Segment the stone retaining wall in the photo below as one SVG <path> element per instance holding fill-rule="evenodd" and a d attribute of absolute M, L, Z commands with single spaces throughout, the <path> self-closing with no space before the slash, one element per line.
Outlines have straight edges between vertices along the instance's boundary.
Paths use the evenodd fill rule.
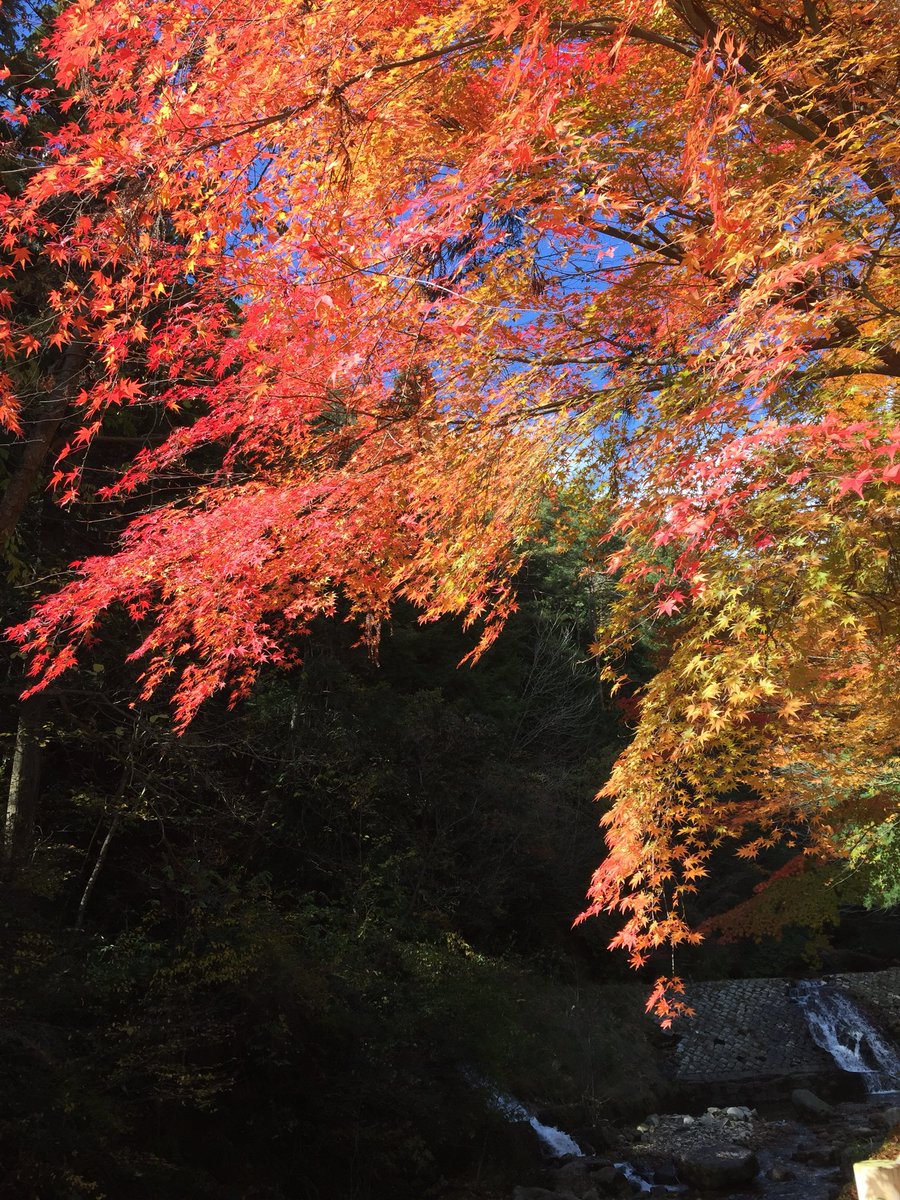
<path fill-rule="evenodd" d="M 792 1001 L 793 981 L 777 978 L 696 983 L 687 987 L 686 1000 L 696 1011 L 696 1018 L 679 1023 L 669 1069 L 676 1082 L 699 1092 L 707 1084 L 710 1104 L 723 1092 L 733 1094 L 733 1083 L 758 1089 L 782 1080 L 787 1087 L 807 1086 L 833 1081 L 836 1075 L 847 1081 L 845 1073 L 837 1072 L 832 1058 L 812 1041 L 801 1007 Z M 823 981 L 847 990 L 889 1033 L 900 1034 L 900 968 L 886 971 L 828 976 Z"/>
<path fill-rule="evenodd" d="M 894 968 L 883 971 L 864 973 L 850 973 L 826 977 L 827 980 L 847 989 L 893 1038 L 896 1042 L 900 1043 L 900 968 Z"/>

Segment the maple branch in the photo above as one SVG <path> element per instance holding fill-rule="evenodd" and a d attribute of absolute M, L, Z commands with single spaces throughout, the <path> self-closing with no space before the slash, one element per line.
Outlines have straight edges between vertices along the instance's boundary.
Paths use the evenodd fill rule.
<path fill-rule="evenodd" d="M 900 367 L 878 366 L 870 364 L 856 364 L 837 368 L 815 374 L 816 378 L 824 379 L 843 378 L 850 378 L 858 376 L 873 375 L 892 378 L 900 378 Z"/>
<path fill-rule="evenodd" d="M 881 374 L 900 377 L 900 353 L 887 342 L 878 342 L 874 344 L 866 345 L 867 340 L 858 326 L 846 317 L 839 316 L 832 319 L 837 332 L 837 336 L 813 340 L 805 344 L 804 349 L 808 352 L 813 352 L 837 348 L 856 343 L 859 349 L 863 349 L 875 355 L 882 362 L 882 368 L 867 368 L 863 373 Z M 851 375 L 860 372 L 851 370 Z"/>
<path fill-rule="evenodd" d="M 681 56 L 693 60 L 704 41 L 711 43 L 721 35 L 721 27 L 702 6 L 690 0 L 670 0 L 670 7 L 699 41 L 692 46 L 638 25 L 627 25 L 628 35 L 636 40 L 670 49 Z M 768 85 L 781 101 L 781 105 L 766 103 L 763 110 L 766 115 L 809 144 L 816 144 L 833 129 L 835 122 L 825 114 L 804 106 L 804 114 L 811 124 L 807 124 L 790 110 L 802 100 L 802 94 L 791 89 L 781 80 L 769 81 Z M 889 178 L 877 164 L 870 163 L 860 171 L 859 176 L 882 205 L 895 216 L 900 215 L 895 189 Z M 561 23 L 560 29 L 573 35 L 599 33 L 608 34 L 625 25 L 620 19 L 610 18 L 569 24 Z M 734 86 L 745 92 L 750 92 L 750 80 L 758 80 L 762 73 L 762 66 L 753 56 L 745 52 L 738 55 L 737 60 L 749 77 L 747 81 L 733 80 Z"/>
<path fill-rule="evenodd" d="M 405 58 L 376 64 L 311 97 L 302 104 L 287 106 L 275 113 L 241 125 L 233 132 L 207 141 L 194 148 L 198 152 L 222 146 L 237 137 L 252 133 L 303 114 L 319 104 L 339 99 L 352 86 L 375 75 L 381 74 L 462 53 L 483 47 L 488 39 L 482 36 L 465 39 L 450 45 Z"/>
<path fill-rule="evenodd" d="M 335 86 L 333 92 L 341 92 L 356 83 L 375 75 L 426 62 L 481 48 L 489 41 L 486 36 L 479 35 L 471 37 L 449 45 L 402 59 L 388 61 L 374 65 Z"/>
<path fill-rule="evenodd" d="M 767 80 L 767 85 L 779 99 L 784 108 L 767 103 L 764 110 L 767 115 L 810 144 L 815 144 L 854 125 L 852 110 L 842 113 L 843 120 L 830 117 L 825 113 L 804 103 L 804 94 L 783 79 Z M 669 8 L 701 42 L 711 45 L 721 38 L 723 29 L 699 0 L 669 0 Z M 882 206 L 894 216 L 900 215 L 900 206 L 893 183 L 877 163 L 869 162 L 859 172 L 859 176 Z M 761 80 L 764 74 L 762 64 L 745 50 L 737 54 L 737 60 L 750 78 Z M 801 104 L 804 116 L 812 127 L 799 119 L 791 109 Z M 741 81 L 735 80 L 735 86 L 742 88 Z"/>
<path fill-rule="evenodd" d="M 693 60 L 697 48 L 683 43 L 643 26 L 624 22 L 618 17 L 592 19 L 578 22 L 560 22 L 559 27 L 567 36 L 581 36 L 599 34 L 610 34 L 627 27 L 628 35 L 636 40 L 670 49 L 689 60 Z"/>
<path fill-rule="evenodd" d="M 227 144 L 231 141 L 248 133 L 254 133 L 260 130 L 302 114 L 321 102 L 322 96 L 316 95 L 301 105 L 295 105 L 286 107 L 273 114 L 244 123 L 235 126 L 233 132 L 225 133 L 218 137 L 207 140 L 192 148 L 194 152 L 201 153 L 209 149 L 218 148 Z M 208 125 L 198 127 L 206 129 Z"/>
<path fill-rule="evenodd" d="M 867 260 L 865 268 L 861 277 L 857 282 L 858 286 L 862 288 L 866 286 L 871 275 L 887 248 L 892 247 L 892 240 L 900 225 L 900 213 L 898 213 L 882 236 L 880 243 L 874 247 Z M 893 308 L 886 311 L 894 312 Z"/>
<path fill-rule="evenodd" d="M 221 146 L 236 137 L 255 132 L 303 114 L 319 104 L 338 100 L 354 85 L 374 76 L 483 49 L 492 43 L 489 35 L 476 35 L 415 55 L 376 64 L 311 97 L 304 104 L 287 106 L 275 113 L 244 124 L 233 132 L 203 142 L 196 148 L 198 152 Z M 721 36 L 721 28 L 705 9 L 693 0 L 670 0 L 670 7 L 700 42 L 695 45 L 686 44 L 644 26 L 628 23 L 615 16 L 572 22 L 561 21 L 557 26 L 559 37 L 608 35 L 625 28 L 629 38 L 668 49 L 692 61 L 701 45 Z M 804 115 L 813 125 L 805 124 L 791 110 L 802 98 L 781 80 L 767 82 L 769 87 L 782 101 L 781 105 L 767 103 L 764 107 L 765 114 L 809 144 L 817 144 L 834 127 L 834 120 L 821 113 L 804 108 Z M 860 170 L 859 176 L 883 206 L 894 215 L 900 215 L 900 209 L 892 182 L 877 164 L 871 163 Z M 762 65 L 745 51 L 737 59 L 749 78 L 747 84 L 737 79 L 733 84 L 741 90 L 749 90 L 749 80 L 758 80 L 762 74 Z M 508 40 L 510 48 L 523 40 L 523 34 Z"/>
<path fill-rule="evenodd" d="M 677 263 L 682 263 L 685 252 L 675 243 L 670 241 L 662 245 L 639 233 L 606 223 L 592 223 L 592 228 L 598 232 L 638 247 L 656 253 Z"/>

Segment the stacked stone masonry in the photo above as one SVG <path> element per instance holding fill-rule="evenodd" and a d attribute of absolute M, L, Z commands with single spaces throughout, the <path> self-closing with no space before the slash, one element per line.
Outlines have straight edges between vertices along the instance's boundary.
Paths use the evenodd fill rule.
<path fill-rule="evenodd" d="M 829 1056 L 812 1042 L 801 1007 L 792 1001 L 793 981 L 772 978 L 698 983 L 689 986 L 686 999 L 696 1012 L 696 1018 L 680 1024 L 673 1068 L 676 1079 L 687 1082 L 738 1080 L 777 1076 L 812 1076 L 835 1068 Z M 846 990 L 869 1010 L 888 1031 L 896 1032 L 900 1023 L 900 967 L 886 971 L 828 976 L 824 982 Z"/>

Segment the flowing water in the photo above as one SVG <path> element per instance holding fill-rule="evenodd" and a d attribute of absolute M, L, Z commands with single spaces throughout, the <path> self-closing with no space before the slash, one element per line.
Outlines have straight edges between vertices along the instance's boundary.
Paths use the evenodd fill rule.
<path fill-rule="evenodd" d="M 514 1098 L 482 1082 L 481 1086 L 488 1088 L 492 1107 L 513 1121 L 527 1122 L 534 1130 L 548 1155 L 554 1158 L 562 1158 L 568 1156 L 584 1157 L 584 1151 L 569 1135 L 555 1127 L 545 1125 L 524 1105 Z M 653 1186 L 631 1163 L 622 1161 L 614 1163 L 637 1193 L 649 1193 Z M 675 1186 L 664 1189 L 669 1192 L 678 1192 L 685 1189 Z"/>
<path fill-rule="evenodd" d="M 510 1096 L 495 1091 L 492 1096 L 492 1105 L 512 1120 L 527 1122 L 534 1130 L 545 1149 L 553 1157 L 562 1157 L 566 1155 L 583 1155 L 582 1149 L 569 1135 L 555 1127 L 545 1125 L 529 1110 L 522 1104 Z"/>
<path fill-rule="evenodd" d="M 885 1097 L 900 1092 L 900 1053 L 843 990 L 822 981 L 803 981 L 796 986 L 793 998 L 803 1011 L 813 1040 L 845 1071 L 862 1076 L 871 1099 L 866 1105 L 840 1105 L 839 1116 L 847 1115 L 849 1130 L 856 1121 L 861 1138 L 871 1133 L 863 1114 L 888 1102 Z M 761 1171 L 755 1184 L 717 1194 L 735 1200 L 828 1200 L 835 1195 L 840 1181 L 834 1158 L 815 1156 L 821 1149 L 819 1128 L 814 1131 L 796 1120 L 757 1121 L 754 1143 L 758 1149 Z M 585 1156 L 585 1152 L 572 1137 L 560 1129 L 544 1124 L 530 1109 L 473 1072 L 465 1072 L 470 1083 L 486 1091 L 491 1106 L 511 1121 L 527 1122 L 535 1132 L 548 1158 L 556 1160 Z M 698 1194 L 682 1185 L 653 1183 L 654 1172 L 637 1153 L 635 1162 L 618 1162 L 614 1164 L 627 1179 L 635 1195 L 660 1192 Z M 675 1121 L 683 1130 L 687 1117 L 656 1118 L 660 1122 Z M 673 1158 L 677 1155 L 677 1137 L 670 1138 Z M 729 1141 L 729 1129 L 723 1125 L 722 1141 Z M 781 1175 L 770 1174 L 781 1163 Z"/>
<path fill-rule="evenodd" d="M 492 1107 L 511 1121 L 528 1123 L 535 1132 L 545 1151 L 550 1157 L 561 1158 L 568 1155 L 583 1156 L 584 1152 L 571 1136 L 555 1127 L 543 1124 L 535 1114 L 519 1101 L 495 1088 L 488 1082 L 470 1074 L 471 1081 L 488 1092 L 489 1100 Z"/>
<path fill-rule="evenodd" d="M 862 1076 L 869 1095 L 885 1095 L 900 1090 L 900 1055 L 846 993 L 820 981 L 804 981 L 797 985 L 796 1000 L 804 1012 L 813 1040 L 830 1055 L 842 1070 Z"/>

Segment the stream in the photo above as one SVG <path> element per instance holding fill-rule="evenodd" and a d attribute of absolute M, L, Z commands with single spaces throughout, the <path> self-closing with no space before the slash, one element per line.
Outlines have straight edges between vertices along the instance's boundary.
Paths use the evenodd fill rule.
<path fill-rule="evenodd" d="M 760 1112 L 738 1104 L 725 1108 L 710 1107 L 703 1113 L 653 1114 L 632 1130 L 621 1130 L 621 1149 L 599 1156 L 593 1155 L 562 1130 L 544 1123 L 521 1102 L 490 1087 L 492 1106 L 513 1121 L 527 1121 L 535 1131 L 547 1160 L 546 1179 L 554 1191 L 582 1200 L 599 1200 L 607 1196 L 679 1196 L 687 1200 L 709 1196 L 743 1200 L 834 1200 L 852 1170 L 852 1162 L 870 1154 L 891 1124 L 900 1121 L 900 1052 L 844 991 L 825 981 L 804 981 L 795 986 L 791 999 L 802 1009 L 812 1038 L 843 1071 L 862 1077 L 868 1100 L 829 1104 L 807 1090 L 800 1090 Z M 542 1188 L 516 1188 L 515 1200 L 541 1200 Z"/>
<path fill-rule="evenodd" d="M 572 1137 L 557 1128 L 542 1123 L 535 1114 L 524 1105 L 512 1097 L 490 1087 L 490 1105 L 512 1121 L 522 1121 L 528 1123 L 535 1132 L 546 1155 L 552 1159 L 560 1159 L 568 1156 L 583 1157 L 585 1153 Z"/>

